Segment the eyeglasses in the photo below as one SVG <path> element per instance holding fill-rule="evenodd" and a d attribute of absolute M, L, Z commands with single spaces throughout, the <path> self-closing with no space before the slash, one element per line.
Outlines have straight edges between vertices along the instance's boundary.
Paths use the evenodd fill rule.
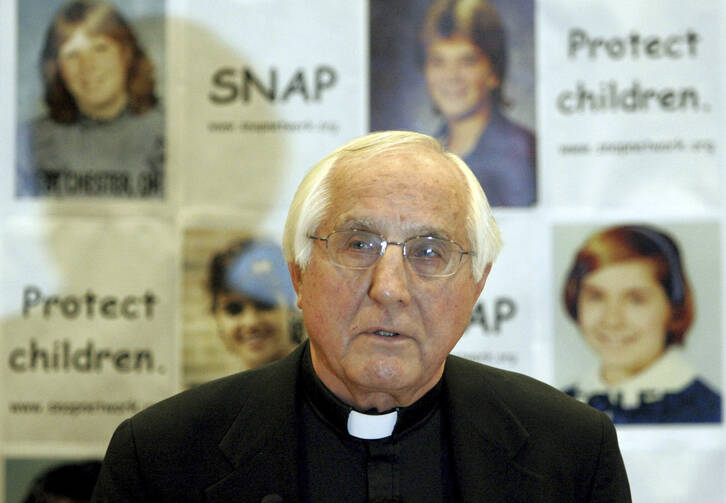
<path fill-rule="evenodd" d="M 462 261 L 464 255 L 475 255 L 474 251 L 465 251 L 456 241 L 428 236 L 417 236 L 411 237 L 402 242 L 389 241 L 377 234 L 369 231 L 354 229 L 331 232 L 327 237 L 307 236 L 311 239 L 325 242 L 329 260 L 334 264 L 344 268 L 360 270 L 370 268 L 385 252 L 388 245 L 394 245 L 401 246 L 403 255 L 416 273 L 425 277 L 448 277 L 456 273 Z"/>

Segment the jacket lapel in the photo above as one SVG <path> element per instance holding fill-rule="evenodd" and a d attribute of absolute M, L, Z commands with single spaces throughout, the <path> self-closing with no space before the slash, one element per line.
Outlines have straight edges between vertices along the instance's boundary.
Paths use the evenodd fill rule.
<path fill-rule="evenodd" d="M 461 501 L 484 501 L 488 503 L 507 502 L 535 503 L 542 500 L 543 477 L 518 465 L 515 459 L 516 454 L 527 445 L 529 435 L 515 415 L 487 386 L 486 377 L 470 363 L 450 356 L 446 363 L 444 380 L 455 474 L 457 478 Z"/>
<path fill-rule="evenodd" d="M 250 377 L 250 383 L 246 388 L 248 396 L 238 416 L 218 446 L 235 468 L 235 469 L 205 491 L 209 503 L 234 501 L 244 503 L 267 501 L 285 503 L 297 501 L 297 466 L 298 440 L 296 431 L 295 396 L 300 358 L 302 353 L 302 345 L 289 357 L 277 363 L 275 372 L 261 370 Z"/>
<path fill-rule="evenodd" d="M 536 503 L 542 500 L 543 477 L 516 464 L 515 456 L 528 442 L 528 433 L 511 410 L 488 389 L 485 376 L 469 362 L 450 356 L 445 366 L 444 387 L 454 465 L 461 501 L 507 502 Z M 297 466 L 298 440 L 296 430 L 296 416 L 295 393 L 303 344 L 289 357 L 275 364 L 277 372 L 256 372 L 246 387 L 247 397 L 241 411 L 218 446 L 235 468 L 206 490 L 207 502 L 214 503 L 234 501 L 242 503 L 277 502 L 282 503 L 297 502 Z"/>

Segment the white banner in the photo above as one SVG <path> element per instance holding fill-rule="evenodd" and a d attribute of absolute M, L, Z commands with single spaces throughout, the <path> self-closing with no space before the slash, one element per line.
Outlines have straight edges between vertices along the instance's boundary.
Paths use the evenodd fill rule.
<path fill-rule="evenodd" d="M 179 146 L 179 168 L 183 176 L 182 201 L 188 208 L 216 206 L 255 208 L 288 205 L 302 176 L 312 164 L 344 142 L 365 132 L 367 87 L 365 60 L 367 50 L 364 2 L 253 0 L 223 0 L 210 3 L 189 2 L 185 18 L 175 29 L 180 38 L 171 55 L 174 67 L 182 69 L 185 87 L 181 102 L 171 103 L 183 111 L 183 141 Z"/>
<path fill-rule="evenodd" d="M 714 207 L 722 196 L 717 158 L 722 139 L 717 136 L 721 122 L 720 78 L 722 27 L 720 23 L 721 2 L 709 1 L 690 4 L 686 10 L 681 2 L 619 2 L 616 8 L 612 2 L 595 0 L 580 3 L 576 10 L 568 1 L 554 0 L 540 5 L 538 56 L 541 77 L 539 99 L 541 123 L 541 158 L 544 165 L 543 196 L 546 203 L 562 206 L 655 207 Z"/>
<path fill-rule="evenodd" d="M 176 373 L 174 333 L 176 292 L 175 235 L 167 221 L 143 219 L 109 222 L 102 219 L 49 219 L 41 227 L 21 218 L 6 221 L 2 259 L 3 286 L 2 355 L 3 441 L 105 442 L 119 421 L 173 392 Z"/>

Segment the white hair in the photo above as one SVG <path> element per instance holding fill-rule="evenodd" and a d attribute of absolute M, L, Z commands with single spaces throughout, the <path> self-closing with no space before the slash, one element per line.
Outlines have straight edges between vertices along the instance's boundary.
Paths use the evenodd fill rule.
<path fill-rule="evenodd" d="M 331 200 L 330 187 L 330 175 L 334 167 L 353 159 L 369 158 L 401 147 L 418 146 L 427 149 L 450 161 L 463 176 L 468 190 L 468 205 L 466 229 L 473 250 L 475 254 L 472 258 L 472 275 L 477 282 L 481 279 L 488 265 L 494 261 L 501 247 L 501 237 L 486 196 L 475 176 L 463 160 L 453 153 L 447 152 L 437 140 L 424 134 L 404 131 L 389 131 L 385 132 L 375 132 L 353 140 L 334 151 L 319 162 L 306 174 L 296 192 L 290 207 L 285 225 L 282 244 L 285 257 L 288 263 L 296 263 L 302 270 L 306 267 L 311 257 L 312 243 L 308 236 L 314 235 L 325 218 Z"/>

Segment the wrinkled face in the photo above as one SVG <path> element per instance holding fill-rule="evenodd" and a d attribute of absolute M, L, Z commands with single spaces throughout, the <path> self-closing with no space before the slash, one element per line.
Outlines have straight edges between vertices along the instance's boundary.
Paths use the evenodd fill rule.
<path fill-rule="evenodd" d="M 656 279 L 654 262 L 645 259 L 633 259 L 602 267 L 584 277 L 578 301 L 578 322 L 586 340 L 601 358 L 604 366 L 619 368 L 629 376 L 642 370 L 655 361 L 664 352 L 667 329 L 672 315 L 670 304 L 662 285 Z"/>
<path fill-rule="evenodd" d="M 424 71 L 430 97 L 437 109 L 449 120 L 454 120 L 467 117 L 490 107 L 490 93 L 499 86 L 499 79 L 495 74 L 487 57 L 479 48 L 466 39 L 458 37 L 440 38 L 431 43 L 427 50 L 427 55 Z"/>
<path fill-rule="evenodd" d="M 228 350 L 239 357 L 246 368 L 254 368 L 267 363 L 278 360 L 288 353 L 292 346 L 290 339 L 288 324 L 288 309 L 283 305 L 272 305 L 261 302 L 257 302 L 247 297 L 231 293 L 221 293 L 218 298 L 218 303 L 214 314 L 219 334 Z"/>
<path fill-rule="evenodd" d="M 440 379 L 445 359 L 465 330 L 484 281 L 475 282 L 472 276 L 470 260 L 467 256 L 454 276 L 443 278 L 423 278 L 414 272 L 403 257 L 400 246 L 390 245 L 383 256 L 368 270 L 352 270 L 339 267 L 328 261 L 324 242 L 315 241 L 309 266 L 298 276 L 292 275 L 310 342 L 314 367 L 321 380 L 340 398 L 362 408 L 377 406 L 360 398 L 377 394 L 395 397 L 395 405 L 408 405 L 429 390 Z M 327 216 L 316 231 L 316 236 L 326 236 L 335 230 L 356 228 L 376 232 L 391 241 L 403 241 L 409 237 L 424 234 L 454 239 L 469 251 L 471 245 L 466 233 L 465 186 L 460 174 L 444 158 L 418 147 L 406 147 L 365 160 L 352 162 L 336 167 L 332 175 L 331 203 Z"/>
<path fill-rule="evenodd" d="M 129 56 L 118 42 L 104 35 L 91 35 L 79 28 L 59 49 L 59 61 L 62 78 L 81 111 L 88 116 L 95 118 L 110 119 L 121 110 L 127 99 L 126 81 Z"/>

